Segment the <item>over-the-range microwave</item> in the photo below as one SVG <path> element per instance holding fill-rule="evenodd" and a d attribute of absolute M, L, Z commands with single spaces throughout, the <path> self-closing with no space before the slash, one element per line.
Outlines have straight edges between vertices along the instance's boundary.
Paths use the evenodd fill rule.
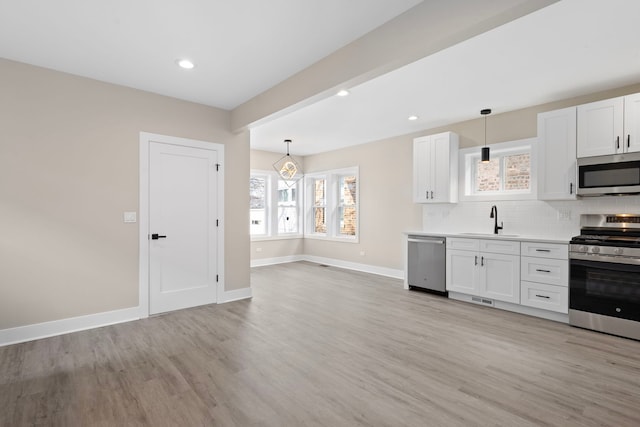
<path fill-rule="evenodd" d="M 577 195 L 584 196 L 620 195 L 631 194 L 640 194 L 640 152 L 630 153 L 581 158 L 577 159 L 578 173 L 578 182 Z"/>

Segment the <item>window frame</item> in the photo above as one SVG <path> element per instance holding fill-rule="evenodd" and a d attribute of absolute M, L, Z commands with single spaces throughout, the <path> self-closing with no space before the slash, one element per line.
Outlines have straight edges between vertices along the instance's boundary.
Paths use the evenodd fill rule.
<path fill-rule="evenodd" d="M 305 222 L 304 237 L 314 239 L 335 241 L 355 243 L 359 243 L 360 227 L 360 190 L 359 167 L 355 166 L 353 167 L 345 168 L 309 173 L 305 174 Z M 340 223 L 339 209 L 341 205 L 340 201 L 339 186 L 340 178 L 346 176 L 355 176 L 356 180 L 355 187 L 356 196 L 354 205 L 356 214 L 355 236 L 340 234 Z M 320 233 L 314 231 L 314 209 L 315 207 L 313 182 L 318 179 L 325 179 L 325 213 L 326 233 Z"/>
<path fill-rule="evenodd" d="M 285 181 L 274 171 L 250 169 L 250 178 L 256 176 L 265 178 L 265 227 L 266 233 L 257 235 L 250 233 L 250 240 L 255 241 L 274 240 L 295 239 L 304 237 L 304 192 L 303 177 L 296 182 L 293 187 L 296 191 L 296 206 L 298 229 L 296 233 L 281 233 L 278 231 L 279 191 L 278 185 L 279 181 Z"/>
<path fill-rule="evenodd" d="M 529 138 L 525 139 L 488 145 L 491 150 L 491 157 L 501 157 L 500 176 L 501 190 L 483 193 L 475 193 L 476 164 L 481 155 L 480 146 L 476 146 L 460 150 L 459 153 L 459 169 L 460 173 L 459 182 L 459 201 L 466 201 L 537 200 L 537 138 Z M 530 183 L 529 190 L 504 190 L 505 177 L 503 164 L 505 156 L 522 154 L 529 153 L 530 157 Z"/>

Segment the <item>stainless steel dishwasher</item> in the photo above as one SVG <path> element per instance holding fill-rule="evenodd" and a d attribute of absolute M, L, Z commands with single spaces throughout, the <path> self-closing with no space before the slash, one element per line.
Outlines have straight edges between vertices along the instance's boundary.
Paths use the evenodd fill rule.
<path fill-rule="evenodd" d="M 409 289 L 423 290 L 447 296 L 445 279 L 446 269 L 446 239 L 441 237 L 414 235 L 408 235 L 408 281 Z"/>

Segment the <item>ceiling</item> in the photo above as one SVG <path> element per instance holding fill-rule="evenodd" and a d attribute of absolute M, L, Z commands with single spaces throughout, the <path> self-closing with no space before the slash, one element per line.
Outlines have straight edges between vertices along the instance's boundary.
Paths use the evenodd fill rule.
<path fill-rule="evenodd" d="M 348 97 L 332 96 L 251 129 L 251 145 L 253 149 L 279 152 L 284 150 L 283 139 L 292 139 L 291 154 L 308 155 L 441 126 L 480 117 L 480 109 L 491 108 L 495 114 L 560 100 L 640 82 L 640 45 L 637 33 L 637 18 L 640 14 L 640 0 L 563 0 L 516 20 L 372 80 L 351 88 Z M 410 114 L 419 116 L 418 120 L 408 121 Z"/>
<path fill-rule="evenodd" d="M 0 0 L 0 57 L 225 109 L 230 110 L 243 103 L 418 4 L 423 0 L 182 0 L 178 1 L 166 0 Z M 176 67 L 176 60 L 189 57 L 197 66 L 192 70 L 184 70 Z"/>

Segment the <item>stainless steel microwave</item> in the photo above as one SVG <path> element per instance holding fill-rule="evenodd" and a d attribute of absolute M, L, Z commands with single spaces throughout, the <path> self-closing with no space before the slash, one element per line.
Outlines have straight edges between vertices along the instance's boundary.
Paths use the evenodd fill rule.
<path fill-rule="evenodd" d="M 640 194 L 640 152 L 582 158 L 577 159 L 578 173 L 578 182 L 577 195 L 584 196 L 620 195 L 629 194 Z"/>

